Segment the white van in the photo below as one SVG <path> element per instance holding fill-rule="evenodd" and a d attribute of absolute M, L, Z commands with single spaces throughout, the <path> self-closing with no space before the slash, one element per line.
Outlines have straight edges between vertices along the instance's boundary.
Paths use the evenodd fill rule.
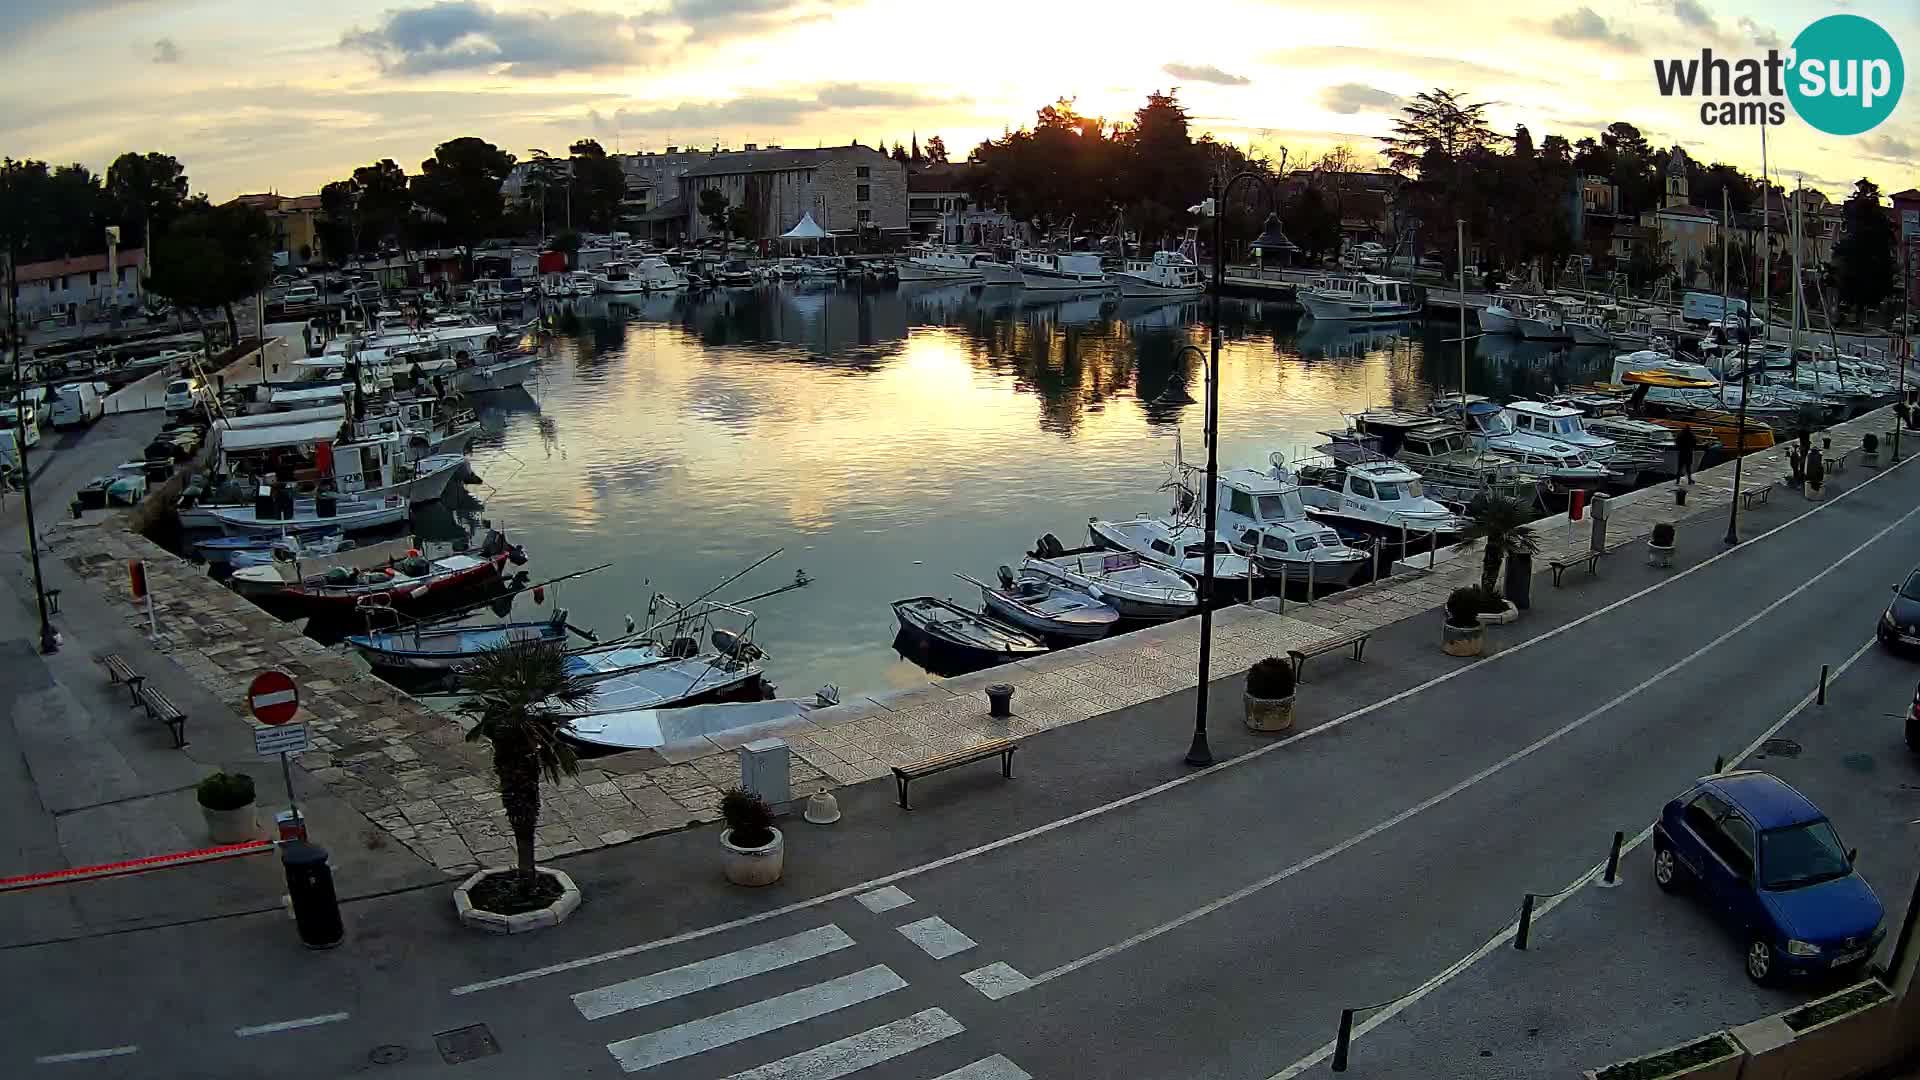
<path fill-rule="evenodd" d="M 1737 298 L 1727 298 L 1724 303 L 1720 294 L 1690 291 L 1683 296 L 1682 315 L 1686 321 L 1700 323 L 1718 323 L 1730 312 L 1744 315 L 1748 309 L 1745 301 Z"/>
<path fill-rule="evenodd" d="M 51 415 L 51 424 L 55 429 L 90 425 L 104 416 L 104 402 L 95 383 L 63 384 L 55 393 Z"/>
<path fill-rule="evenodd" d="M 188 412 L 207 401 L 209 397 L 208 387 L 203 379 L 193 376 L 172 379 L 168 382 L 164 402 L 164 411 L 170 415 Z"/>
<path fill-rule="evenodd" d="M 315 304 L 319 302 L 320 296 L 318 288 L 311 284 L 300 284 L 289 287 L 283 297 L 283 305 L 290 306 Z"/>
<path fill-rule="evenodd" d="M 0 429 L 0 469 L 17 476 L 20 469 L 20 457 L 18 443 L 19 438 L 18 429 Z M 36 429 L 27 428 L 26 446 L 32 447 L 38 444 L 39 440 Z"/>

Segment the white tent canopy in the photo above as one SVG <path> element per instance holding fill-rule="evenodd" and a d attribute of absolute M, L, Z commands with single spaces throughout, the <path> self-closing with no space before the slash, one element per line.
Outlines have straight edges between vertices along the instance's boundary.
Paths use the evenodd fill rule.
<path fill-rule="evenodd" d="M 782 235 L 782 239 L 793 240 L 817 240 L 831 238 L 832 234 L 820 227 L 815 221 L 809 210 L 795 227 Z"/>

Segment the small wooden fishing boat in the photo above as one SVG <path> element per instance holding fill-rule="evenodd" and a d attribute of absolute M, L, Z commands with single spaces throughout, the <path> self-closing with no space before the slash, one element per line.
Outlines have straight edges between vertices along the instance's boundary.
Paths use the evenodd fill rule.
<path fill-rule="evenodd" d="M 407 615 L 442 610 L 453 600 L 480 590 L 500 587 L 509 558 L 524 564 L 525 551 L 508 544 L 503 534 L 491 529 L 476 555 L 463 553 L 430 560 L 414 552 L 388 566 L 367 571 L 336 567 L 320 574 L 289 580 L 280 563 L 235 570 L 228 583 L 239 593 L 264 604 L 291 612 L 291 617 L 305 616 L 341 620 L 357 611 L 387 609 Z"/>
<path fill-rule="evenodd" d="M 375 529 L 400 523 L 408 517 L 409 501 L 405 496 L 389 496 L 381 500 L 329 499 L 299 500 L 287 514 L 285 506 L 279 509 L 286 516 L 276 516 L 272 509 L 259 506 L 233 506 L 207 509 L 206 514 L 219 527 L 229 534 L 275 534 L 291 530 L 335 529 L 348 533 Z"/>
<path fill-rule="evenodd" d="M 566 638 L 566 624 L 549 619 L 470 626 L 417 625 L 412 628 L 349 635 L 346 639 L 376 670 L 424 673 L 443 673 L 452 671 L 489 651 L 514 644 L 537 641 L 557 644 Z"/>
<path fill-rule="evenodd" d="M 1054 640 L 1076 642 L 1094 640 L 1106 635 L 1120 618 L 1118 610 L 1080 591 L 1060 584 L 1039 574 L 1024 572 L 1018 575 L 1007 565 L 998 567 L 999 587 L 963 574 L 954 575 L 979 587 L 988 613 L 1029 632 Z"/>
<path fill-rule="evenodd" d="M 1201 603 L 1196 584 L 1189 576 L 1178 571 L 1146 563 L 1135 552 L 1115 552 L 1095 546 L 1067 550 L 1053 534 L 1045 534 L 1024 563 L 1022 568 L 1081 591 L 1113 606 L 1123 618 L 1157 620 L 1183 617 L 1196 611 Z"/>
<path fill-rule="evenodd" d="M 947 652 L 952 658 L 986 666 L 1046 653 L 1049 648 L 1043 641 L 1016 627 L 966 609 L 951 601 L 928 596 L 895 601 L 892 606 L 903 631 L 917 638 L 929 646 Z"/>
<path fill-rule="evenodd" d="M 713 744 L 704 742 L 706 737 L 751 728 L 774 732 L 824 704 L 831 704 L 824 691 L 814 699 L 774 699 L 758 701 L 722 702 L 671 708 L 646 708 L 574 717 L 559 729 L 561 736 L 595 750 L 658 749 L 703 742 L 709 753 Z"/>
<path fill-rule="evenodd" d="M 1156 518 L 1143 514 L 1131 519 L 1112 521 L 1089 518 L 1089 537 L 1095 545 L 1115 550 L 1132 552 L 1147 562 L 1183 573 L 1197 581 L 1205 572 L 1206 545 L 1202 528 L 1195 524 Z M 1250 558 L 1235 553 L 1227 540 L 1216 531 L 1213 543 L 1215 588 L 1231 596 L 1245 593 L 1248 578 L 1260 576 Z"/>

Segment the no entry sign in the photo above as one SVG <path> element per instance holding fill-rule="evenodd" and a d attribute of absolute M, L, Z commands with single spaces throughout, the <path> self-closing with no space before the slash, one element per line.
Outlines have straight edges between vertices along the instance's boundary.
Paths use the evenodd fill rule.
<path fill-rule="evenodd" d="M 298 709 L 298 697 L 296 684 L 290 676 L 277 670 L 270 670 L 261 673 L 252 680 L 248 690 L 249 705 L 253 716 L 265 725 L 281 725 L 292 719 Z"/>

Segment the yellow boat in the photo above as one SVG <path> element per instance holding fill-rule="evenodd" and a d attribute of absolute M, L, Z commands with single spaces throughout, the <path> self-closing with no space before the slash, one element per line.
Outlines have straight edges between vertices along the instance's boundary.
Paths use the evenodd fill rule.
<path fill-rule="evenodd" d="M 1644 396 L 1647 388 L 1717 390 L 1720 384 L 1710 379 L 1702 379 L 1660 371 L 1627 371 L 1621 376 L 1622 384 L 1597 383 L 1592 389 L 1603 392 L 1631 392 L 1630 411 L 1642 414 L 1641 418 L 1672 429 L 1691 428 L 1697 436 L 1712 438 L 1728 450 L 1743 453 L 1770 448 L 1776 444 L 1773 429 L 1765 422 L 1748 417 L 1742 427 L 1737 413 L 1724 410 L 1663 406 L 1667 411 L 1665 415 L 1646 414 Z"/>

